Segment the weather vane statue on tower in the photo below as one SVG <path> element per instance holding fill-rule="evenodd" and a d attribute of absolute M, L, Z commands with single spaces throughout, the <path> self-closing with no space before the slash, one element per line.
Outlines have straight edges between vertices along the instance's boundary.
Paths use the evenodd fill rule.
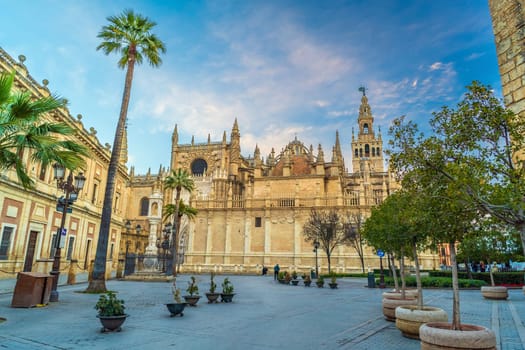
<path fill-rule="evenodd" d="M 363 93 L 363 96 L 366 96 L 366 92 L 367 88 L 363 85 L 359 87 L 358 90 L 359 91 Z"/>

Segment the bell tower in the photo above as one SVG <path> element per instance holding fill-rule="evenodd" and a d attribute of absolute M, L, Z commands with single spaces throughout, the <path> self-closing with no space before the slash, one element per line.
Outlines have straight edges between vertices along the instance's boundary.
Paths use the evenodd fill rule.
<path fill-rule="evenodd" d="M 382 138 L 379 130 L 377 137 L 375 134 L 373 126 L 374 119 L 371 110 L 366 93 L 366 88 L 363 86 L 358 89 L 362 92 L 361 104 L 359 109 L 358 126 L 358 134 L 356 138 L 352 130 L 352 141 L 351 145 L 352 153 L 352 172 L 358 172 L 362 167 L 363 162 L 368 164 L 368 168 L 373 172 L 384 172 L 384 162 L 382 146 Z"/>

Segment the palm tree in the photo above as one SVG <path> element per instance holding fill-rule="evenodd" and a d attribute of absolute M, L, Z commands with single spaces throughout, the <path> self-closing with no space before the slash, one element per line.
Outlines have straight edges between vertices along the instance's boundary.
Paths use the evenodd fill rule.
<path fill-rule="evenodd" d="M 14 169 L 21 184 L 26 188 L 33 188 L 34 182 L 27 173 L 22 155 L 25 149 L 30 150 L 30 158 L 32 162 L 40 163 L 44 168 L 55 162 L 60 164 L 69 169 L 74 169 L 84 165 L 84 156 L 89 155 L 86 147 L 74 141 L 65 139 L 76 131 L 65 123 L 48 122 L 43 120 L 45 115 L 65 106 L 65 100 L 61 99 L 56 96 L 51 96 L 34 99 L 29 91 L 13 92 L 13 85 L 15 73 L 0 74 L 0 170 Z"/>
<path fill-rule="evenodd" d="M 157 24 L 139 14 L 135 14 L 132 10 L 125 10 L 121 15 L 108 17 L 109 25 L 104 26 L 98 35 L 103 41 L 98 45 L 97 50 L 102 50 L 105 54 L 116 53 L 121 55 L 118 61 L 118 67 L 126 70 L 125 82 L 120 112 L 109 165 L 99 234 L 92 278 L 87 288 L 88 292 L 106 292 L 105 277 L 106 260 L 111 219 L 112 206 L 116 175 L 118 169 L 129 102 L 135 64 L 141 65 L 145 58 L 152 67 L 158 67 L 162 62 L 160 54 L 166 51 L 164 43 L 149 31 Z"/>
<path fill-rule="evenodd" d="M 179 212 L 177 217 L 177 221 L 174 227 L 181 227 L 182 218 L 185 216 L 190 220 L 194 219 L 198 213 L 197 209 L 185 204 L 181 198 L 179 205 Z M 164 219 L 167 219 L 175 214 L 176 206 L 177 205 L 169 204 L 164 207 L 163 211 L 163 215 Z M 177 262 L 177 273 L 180 269 L 180 258 Z M 176 244 L 180 246 L 180 236 Z M 180 230 L 178 232 L 184 232 Z"/>
<path fill-rule="evenodd" d="M 180 231 L 179 223 L 178 220 L 180 211 L 181 193 L 183 189 L 191 193 L 195 186 L 194 182 L 189 173 L 185 170 L 179 168 L 179 169 L 172 171 L 171 175 L 164 180 L 164 184 L 167 189 L 176 189 L 175 208 L 173 214 L 176 219 L 173 237 L 172 238 L 172 245 L 173 267 L 173 275 L 176 276 L 176 258 L 177 250 L 178 234 Z"/>

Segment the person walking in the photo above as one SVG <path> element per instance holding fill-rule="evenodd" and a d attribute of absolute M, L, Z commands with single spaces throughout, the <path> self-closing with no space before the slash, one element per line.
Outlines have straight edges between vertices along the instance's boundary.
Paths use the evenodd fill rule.
<path fill-rule="evenodd" d="M 280 269 L 279 264 L 276 264 L 274 267 L 274 280 L 277 280 Z"/>

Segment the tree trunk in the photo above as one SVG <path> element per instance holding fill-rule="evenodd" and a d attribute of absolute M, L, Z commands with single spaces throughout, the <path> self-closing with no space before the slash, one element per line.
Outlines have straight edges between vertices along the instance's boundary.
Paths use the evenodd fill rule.
<path fill-rule="evenodd" d="M 394 282 L 394 287 L 396 291 L 399 291 L 399 286 L 396 269 L 395 266 L 395 262 L 393 254 L 388 253 L 389 264 L 391 269 Z"/>
<path fill-rule="evenodd" d="M 363 275 L 365 272 L 365 267 L 364 256 L 362 244 L 360 239 L 360 247 L 359 256 L 361 264 L 362 270 Z"/>
<path fill-rule="evenodd" d="M 457 265 L 455 243 L 450 241 L 449 245 L 452 273 L 453 300 L 452 325 L 452 330 L 460 330 L 460 309 L 459 292 L 458 273 L 458 269 Z"/>
<path fill-rule="evenodd" d="M 418 295 L 418 307 L 420 310 L 423 309 L 423 305 L 424 305 L 423 299 L 422 286 L 421 281 L 420 266 L 418 258 L 417 247 L 415 240 L 414 240 L 412 248 L 413 250 L 413 256 L 415 265 L 416 273 L 416 279 Z"/>
<path fill-rule="evenodd" d="M 525 257 L 525 222 L 520 222 L 519 224 L 515 225 L 516 229 L 520 232 L 520 236 L 522 245 L 523 254 Z"/>
<path fill-rule="evenodd" d="M 98 293 L 107 291 L 105 283 L 106 266 L 109 234 L 111 224 L 113 197 L 116 177 L 118 172 L 123 139 L 123 135 L 125 128 L 132 84 L 135 60 L 135 56 L 131 53 L 132 49 L 131 47 L 128 61 L 121 107 L 109 164 L 100 226 L 94 265 L 92 276 L 86 291 Z"/>
<path fill-rule="evenodd" d="M 327 251 L 326 254 L 327 256 L 328 270 L 329 275 L 331 272 L 331 256 L 330 252 Z"/>
<path fill-rule="evenodd" d="M 404 269 L 404 257 L 402 254 L 399 260 L 400 262 L 400 269 L 401 287 L 401 295 L 402 299 L 405 299 L 405 295 L 406 285 Z"/>
<path fill-rule="evenodd" d="M 179 186 L 177 186 L 176 191 L 176 199 L 174 218 L 174 224 L 175 226 L 172 239 L 172 275 L 177 277 L 177 264 L 178 256 L 177 258 L 178 248 L 178 236 L 179 228 L 178 221 L 180 206 L 180 200 L 182 188 Z"/>
<path fill-rule="evenodd" d="M 472 280 L 473 279 L 472 272 L 470 268 L 469 264 L 467 260 L 465 260 L 464 263 L 466 267 L 467 274 L 467 278 Z"/>

